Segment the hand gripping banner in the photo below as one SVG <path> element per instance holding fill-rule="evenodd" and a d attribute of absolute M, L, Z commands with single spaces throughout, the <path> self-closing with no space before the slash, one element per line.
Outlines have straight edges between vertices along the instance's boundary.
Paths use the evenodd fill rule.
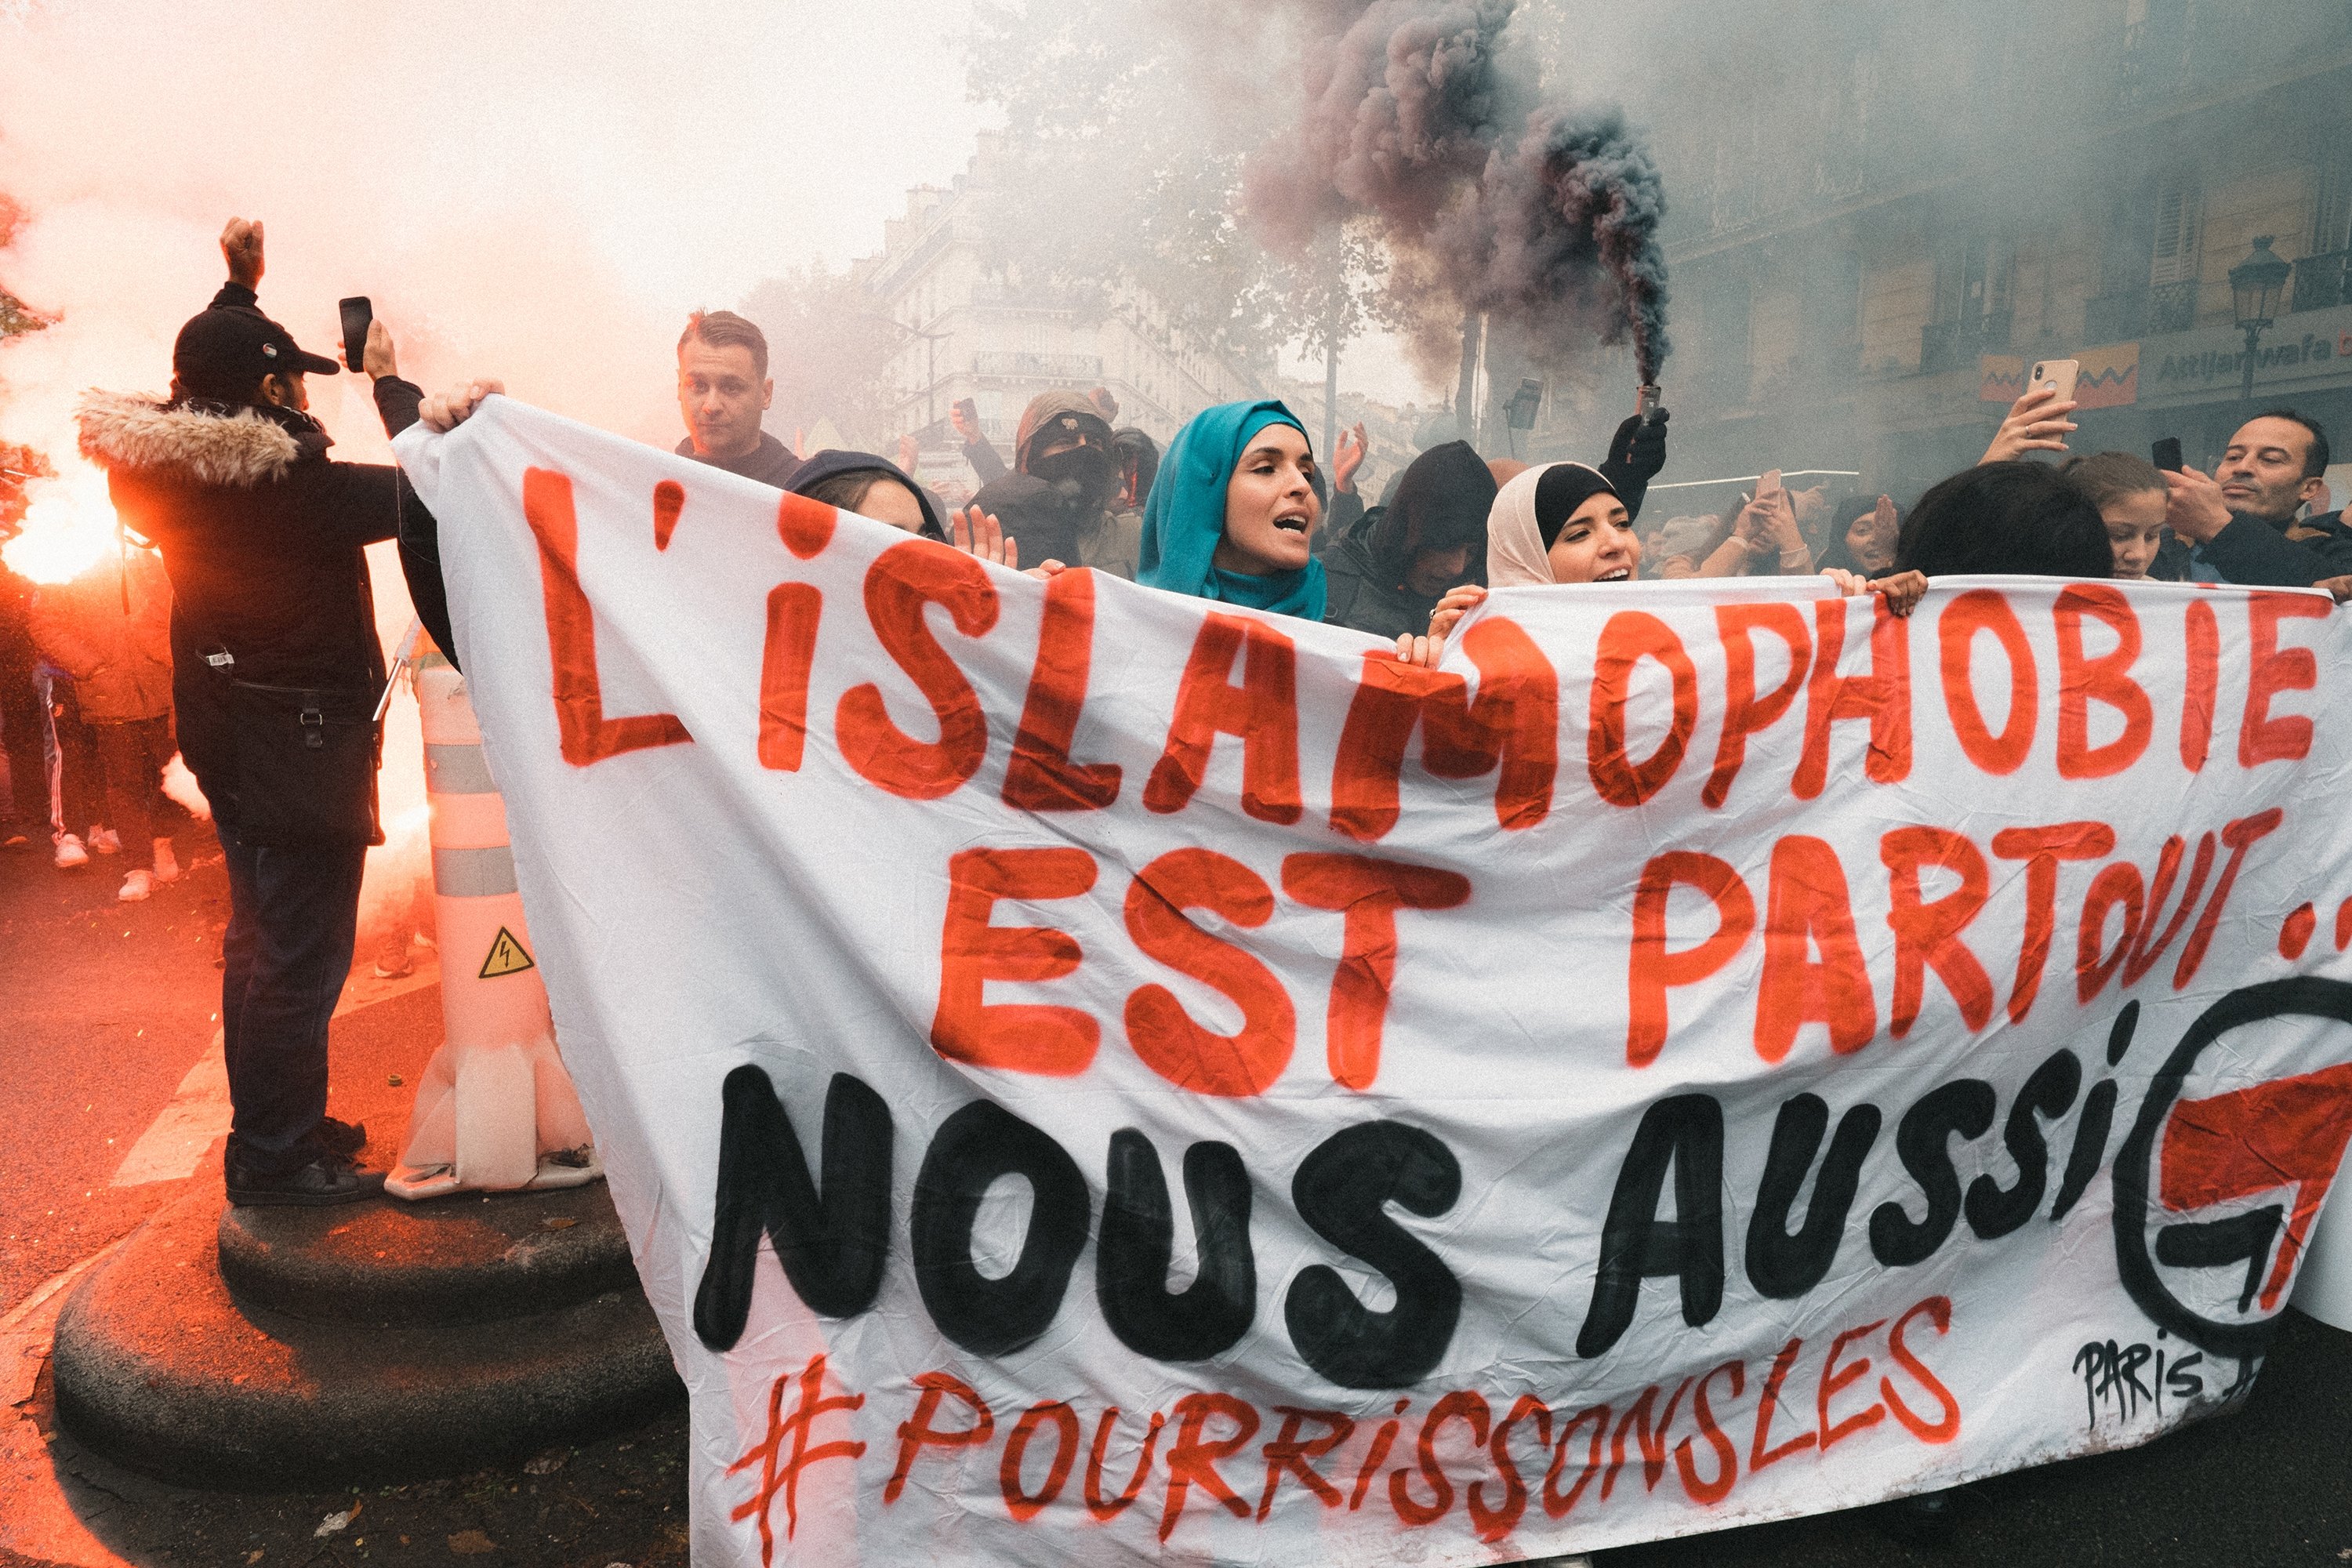
<path fill-rule="evenodd" d="M 695 1555 L 700 1563 L 1472 1563 L 1512 1561 L 1847 1506 L 2147 1439 L 2244 1397 L 2352 1128 L 2352 702 L 2345 619 L 2316 594 L 2028 579 L 1945 579 L 1906 621 L 1809 578 L 1498 591 L 1433 670 L 1410 669 L 1360 635 L 1153 592 L 1079 570 L 1044 582 L 498 398 L 451 437 L 404 436 L 400 455 L 438 518 L 454 615 L 558 1028 L 650 1295 L 691 1393 Z"/>

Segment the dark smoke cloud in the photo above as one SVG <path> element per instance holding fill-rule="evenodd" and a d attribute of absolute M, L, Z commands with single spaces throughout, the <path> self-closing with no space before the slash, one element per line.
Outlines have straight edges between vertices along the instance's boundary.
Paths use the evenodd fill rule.
<path fill-rule="evenodd" d="M 1398 261 L 1390 277 L 1390 303 L 1424 363 L 1444 360 L 1463 311 L 1483 311 L 1541 359 L 1557 363 L 1582 341 L 1633 342 L 1643 380 L 1653 381 L 1665 354 L 1666 269 L 1657 237 L 1665 205 L 1656 166 L 1619 114 L 1538 101 L 1533 72 L 1506 40 L 1517 0 L 1304 0 L 1307 100 L 1297 132 L 1263 148 L 1247 171 L 1246 210 L 1268 238 L 1295 251 L 1323 228 L 1358 216 L 1371 219 Z"/>

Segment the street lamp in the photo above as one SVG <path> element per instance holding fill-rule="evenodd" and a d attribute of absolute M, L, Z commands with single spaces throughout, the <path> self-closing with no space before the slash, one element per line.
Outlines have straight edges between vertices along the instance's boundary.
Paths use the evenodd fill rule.
<path fill-rule="evenodd" d="M 2236 325 L 2245 333 L 2245 353 L 2242 392 L 2242 400 L 2252 403 L 2258 342 L 2263 331 L 2273 323 L 2292 267 L 2270 249 L 2275 236 L 2255 236 L 2248 259 L 2230 269 L 2228 276 L 2232 291 Z"/>

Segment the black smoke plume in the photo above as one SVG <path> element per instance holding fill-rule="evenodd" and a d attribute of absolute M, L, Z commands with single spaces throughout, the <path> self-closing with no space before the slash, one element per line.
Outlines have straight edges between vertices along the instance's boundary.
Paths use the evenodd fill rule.
<path fill-rule="evenodd" d="M 1249 167 L 1246 209 L 1268 237 L 1295 250 L 1333 223 L 1369 217 L 1392 254 L 1389 303 L 1426 363 L 1442 362 L 1465 310 L 1520 335 L 1537 358 L 1557 362 L 1582 341 L 1633 342 L 1643 381 L 1654 382 L 1665 353 L 1666 268 L 1657 236 L 1665 201 L 1655 165 L 1619 114 L 1543 101 L 1528 63 L 1514 58 L 1505 37 L 1517 0 L 1299 0 L 1307 14 L 1307 103 L 1297 132 L 1264 148 Z"/>

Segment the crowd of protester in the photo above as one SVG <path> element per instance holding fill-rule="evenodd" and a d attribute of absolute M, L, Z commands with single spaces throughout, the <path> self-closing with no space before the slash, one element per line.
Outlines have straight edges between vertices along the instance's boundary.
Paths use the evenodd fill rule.
<path fill-rule="evenodd" d="M 926 484 L 912 437 L 895 454 L 800 448 L 766 431 L 771 346 L 756 324 L 730 311 L 693 314 L 677 346 L 683 456 L 1043 576 L 1082 566 L 1169 591 L 1357 629 L 1393 642 L 1400 658 L 1434 663 L 1453 626 L 1490 590 L 1706 577 L 1824 575 L 1844 595 L 1876 595 L 1906 615 L 1937 575 L 2022 574 L 2352 588 L 2352 530 L 2327 504 L 2328 436 L 2316 422 L 2282 408 L 2246 421 L 2211 473 L 2162 471 L 2130 453 L 2070 451 L 2074 406 L 2042 388 L 2017 400 L 1979 462 L 1904 504 L 1864 483 L 1842 492 L 1760 474 L 1717 509 L 1677 511 L 1653 503 L 1671 427 L 1663 409 L 1623 421 L 1597 462 L 1521 463 L 1448 440 L 1411 456 L 1368 507 L 1356 484 L 1371 452 L 1361 425 L 1340 433 L 1326 468 L 1301 420 L 1277 399 L 1225 404 L 1198 412 L 1161 448 L 1102 387 L 1040 395 L 1021 414 L 1008 462 L 964 402 L 950 416 L 970 472 Z M 102 466 L 131 541 L 72 582 L 36 587 L 0 571 L 0 738 L 12 784 L 0 806 L 0 845 L 47 849 L 68 872 L 120 855 L 122 900 L 143 899 L 179 875 L 159 773 L 177 748 L 213 805 L 231 887 L 223 1017 L 233 1109 L 227 1185 L 237 1203 L 342 1203 L 382 1185 L 354 1160 L 364 1134 L 325 1116 L 325 1020 L 351 962 L 364 847 L 380 837 L 373 790 L 375 705 L 385 681 L 362 547 L 394 538 L 421 623 L 455 660 L 434 518 L 393 468 L 337 462 L 308 405 L 304 377 L 336 371 L 260 311 L 261 228 L 236 221 L 222 236 L 230 282 L 179 333 L 167 399 L 95 395 L 83 412 L 83 450 Z M 376 323 L 362 355 L 386 432 L 455 426 L 499 385 L 481 381 L 432 399 L 399 375 L 391 334 Z"/>

